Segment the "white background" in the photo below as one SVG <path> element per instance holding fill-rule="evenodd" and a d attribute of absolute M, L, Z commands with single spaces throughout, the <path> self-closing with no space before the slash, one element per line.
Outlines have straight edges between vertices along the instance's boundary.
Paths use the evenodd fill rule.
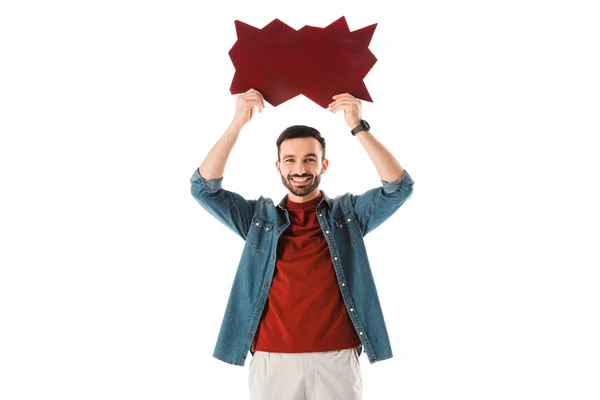
<path fill-rule="evenodd" d="M 378 22 L 370 47 L 378 61 L 364 80 L 375 102 L 363 102 L 363 112 L 377 138 L 389 148 L 415 180 L 414 194 L 390 220 L 365 238 L 395 357 L 372 365 L 361 355 L 365 399 L 441 400 L 446 399 L 600 399 L 599 184 L 598 144 L 600 103 L 599 14 L 590 1 L 529 1 L 309 2 L 277 2 L 119 1 L 5 1 L 0 7 L 0 325 L 0 399 L 247 399 L 248 361 L 242 369 L 211 357 L 244 242 L 204 211 L 191 196 L 189 178 L 232 119 L 235 99 L 228 90 L 235 71 L 227 53 L 236 41 L 234 19 L 261 28 L 276 17 L 296 29 L 306 25 L 324 27 L 344 15 L 352 31 Z M 365 151 L 349 133 L 341 113 L 332 114 L 301 96 L 276 107 L 268 106 L 245 127 L 226 168 L 224 186 L 252 199 L 262 195 L 278 200 L 286 194 L 275 169 L 277 135 L 290 124 L 314 125 L 327 139 L 330 167 L 320 186 L 329 196 L 360 192 L 379 185 L 379 178 Z"/>

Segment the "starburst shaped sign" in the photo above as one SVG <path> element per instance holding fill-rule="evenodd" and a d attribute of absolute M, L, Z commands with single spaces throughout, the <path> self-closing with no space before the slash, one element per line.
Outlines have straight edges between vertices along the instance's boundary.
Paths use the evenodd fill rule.
<path fill-rule="evenodd" d="M 377 24 L 370 25 L 351 33 L 344 16 L 324 28 L 309 26 L 296 30 L 276 18 L 261 30 L 236 19 L 235 24 L 238 39 L 228 53 L 236 70 L 230 89 L 232 94 L 244 93 L 251 88 L 258 90 L 273 107 L 301 94 L 326 109 L 334 94 L 349 93 L 358 98 L 373 102 L 363 80 L 377 60 L 368 47 Z"/>

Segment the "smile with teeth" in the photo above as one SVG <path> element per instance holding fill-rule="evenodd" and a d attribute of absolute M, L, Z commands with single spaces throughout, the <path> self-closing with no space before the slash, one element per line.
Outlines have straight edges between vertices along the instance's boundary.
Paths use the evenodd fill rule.
<path fill-rule="evenodd" d="M 305 183 L 311 178 L 307 177 L 302 178 L 292 177 L 294 178 L 290 178 L 293 182 L 298 183 Z"/>

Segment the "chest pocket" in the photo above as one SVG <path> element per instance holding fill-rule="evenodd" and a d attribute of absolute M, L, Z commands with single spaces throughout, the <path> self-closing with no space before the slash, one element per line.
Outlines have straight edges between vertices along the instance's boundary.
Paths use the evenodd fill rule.
<path fill-rule="evenodd" d="M 254 216 L 248 234 L 247 241 L 249 246 L 256 251 L 261 252 L 266 252 L 269 248 L 271 244 L 273 235 L 273 230 L 274 222 L 260 217 Z"/>
<path fill-rule="evenodd" d="M 336 227 L 336 235 L 335 235 L 337 243 L 344 248 L 348 248 L 353 247 L 360 241 L 362 237 L 354 211 L 351 211 L 339 217 L 333 219 Z"/>

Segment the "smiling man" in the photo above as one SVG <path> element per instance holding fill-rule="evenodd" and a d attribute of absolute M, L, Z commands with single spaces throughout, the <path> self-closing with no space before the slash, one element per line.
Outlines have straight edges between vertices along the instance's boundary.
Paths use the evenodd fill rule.
<path fill-rule="evenodd" d="M 282 182 L 289 192 L 288 196 L 291 201 L 302 203 L 313 199 L 319 195 L 318 189 L 321 179 L 321 174 L 327 170 L 328 160 L 324 158 L 325 141 L 316 129 L 300 125 L 287 128 L 281 135 L 276 142 L 279 154 L 276 166 L 281 175 Z"/>
<path fill-rule="evenodd" d="M 226 132 L 213 147 L 191 178 L 193 196 L 207 211 L 246 241 L 232 287 L 213 356 L 231 364 L 243 366 L 249 351 L 252 355 L 248 383 L 251 400 L 290 399 L 358 400 L 362 398 L 362 379 L 359 358 L 364 348 L 370 363 L 392 358 L 392 350 L 363 240 L 364 236 L 389 218 L 412 194 L 413 180 L 388 150 L 371 134 L 369 124 L 362 120 L 361 101 L 347 93 L 334 96 L 328 109 L 333 113 L 342 110 L 352 137 L 359 141 L 376 167 L 382 185 L 358 195 L 347 193 L 332 199 L 319 189 L 322 174 L 326 172 L 329 162 L 325 157 L 325 140 L 317 129 L 301 125 L 292 126 L 283 131 L 276 141 L 278 158 L 275 164 L 288 193 L 276 206 L 270 198 L 249 200 L 234 192 L 222 188 L 223 172 L 229 155 L 243 126 L 251 120 L 255 108 L 262 112 L 265 102 L 259 91 L 252 89 L 237 97 L 235 117 Z"/>

